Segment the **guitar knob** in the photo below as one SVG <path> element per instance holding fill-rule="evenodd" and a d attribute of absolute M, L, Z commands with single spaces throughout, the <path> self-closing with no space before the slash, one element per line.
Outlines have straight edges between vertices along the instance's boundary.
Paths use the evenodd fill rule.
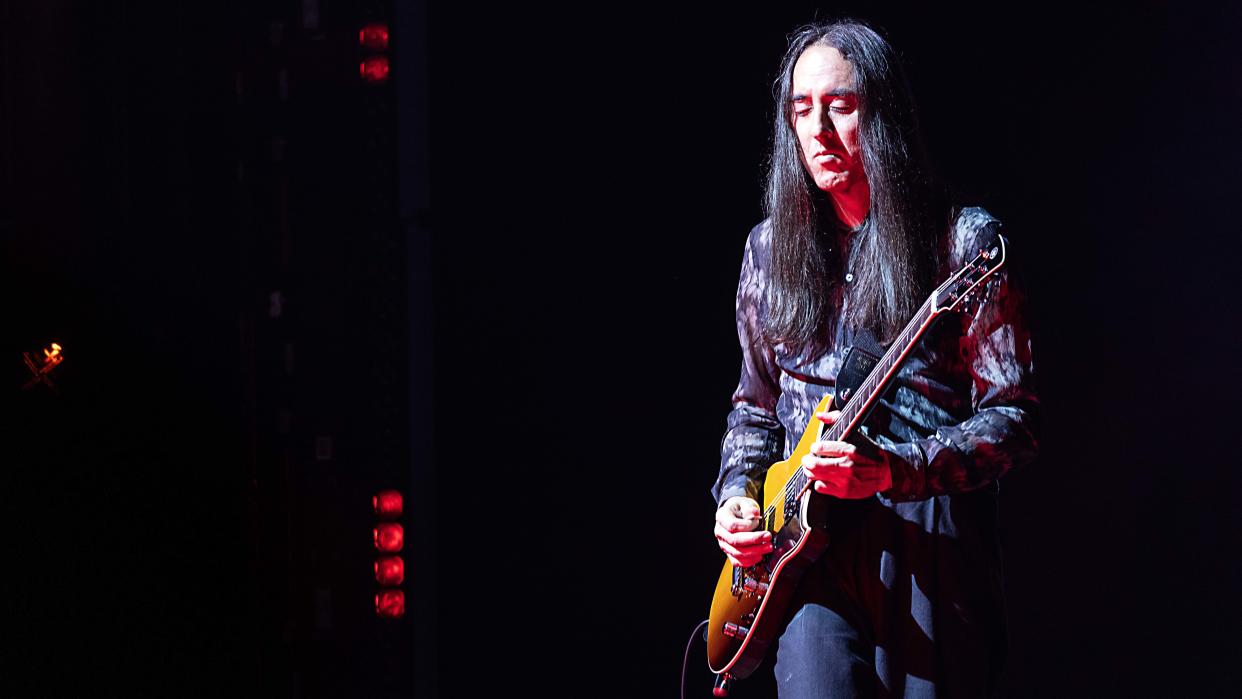
<path fill-rule="evenodd" d="M 760 597 L 766 595 L 769 585 L 752 578 L 746 578 L 743 584 L 743 590 L 747 593 Z"/>
<path fill-rule="evenodd" d="M 744 639 L 749 633 L 749 628 L 730 622 L 726 622 L 722 630 L 722 633 L 727 636 L 738 639 Z"/>

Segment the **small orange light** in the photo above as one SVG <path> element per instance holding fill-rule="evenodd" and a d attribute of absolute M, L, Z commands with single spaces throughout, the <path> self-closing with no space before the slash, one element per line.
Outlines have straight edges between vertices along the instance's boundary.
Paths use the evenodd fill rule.
<path fill-rule="evenodd" d="M 370 83 L 375 84 L 386 82 L 389 76 L 390 68 L 389 59 L 385 56 L 371 56 L 364 59 L 360 65 L 360 74 L 363 80 Z"/>
<path fill-rule="evenodd" d="M 62 346 L 55 342 L 51 342 L 49 347 L 41 350 L 44 357 L 39 357 L 37 352 L 23 352 L 22 357 L 24 363 L 33 376 L 26 383 L 22 389 L 29 389 L 38 384 L 43 384 L 54 391 L 55 387 L 50 379 L 50 374 L 64 359 L 62 352 Z"/>
<path fill-rule="evenodd" d="M 62 347 L 58 343 L 52 342 L 49 348 L 42 350 L 44 357 L 42 370 L 45 372 L 59 364 L 64 358 L 61 353 Z"/>
<path fill-rule="evenodd" d="M 383 589 L 375 595 L 375 607 L 377 616 L 385 618 L 400 618 L 404 616 L 405 608 L 404 591 L 397 589 Z"/>
<path fill-rule="evenodd" d="M 374 23 L 363 26 L 359 32 L 359 42 L 362 47 L 369 50 L 386 50 L 389 45 L 389 30 L 387 25 L 382 23 Z"/>
<path fill-rule="evenodd" d="M 404 580 L 404 563 L 402 557 L 393 555 L 377 558 L 374 563 L 375 576 L 376 580 L 380 585 L 387 586 L 397 586 L 402 584 Z"/>
<path fill-rule="evenodd" d="M 378 518 L 389 520 L 395 519 L 401 515 L 403 511 L 403 498 L 400 492 L 395 490 L 382 490 L 372 497 L 372 502 L 374 511 Z"/>
<path fill-rule="evenodd" d="M 393 553 L 400 552 L 403 547 L 404 534 L 402 526 L 398 523 L 392 522 L 385 522 L 377 525 L 373 530 L 374 545 L 377 550 L 387 553 Z"/>

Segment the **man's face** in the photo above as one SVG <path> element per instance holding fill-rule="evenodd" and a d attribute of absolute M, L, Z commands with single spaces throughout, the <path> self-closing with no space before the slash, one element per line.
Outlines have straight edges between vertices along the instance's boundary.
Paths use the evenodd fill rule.
<path fill-rule="evenodd" d="M 808 173 L 820 189 L 834 195 L 842 195 L 866 181 L 859 142 L 858 97 L 854 90 L 854 73 L 852 64 L 844 58 L 837 49 L 822 45 L 812 45 L 803 52 L 796 62 L 792 74 L 790 120 L 799 142 L 802 162 Z"/>

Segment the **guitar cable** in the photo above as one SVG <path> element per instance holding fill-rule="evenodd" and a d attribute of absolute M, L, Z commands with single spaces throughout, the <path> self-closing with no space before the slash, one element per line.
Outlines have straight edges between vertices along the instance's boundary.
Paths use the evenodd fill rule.
<path fill-rule="evenodd" d="M 691 635 L 686 647 L 685 654 L 683 660 L 683 666 L 681 676 L 681 691 L 680 693 L 681 699 L 685 699 L 686 683 L 686 674 L 688 666 L 690 650 L 696 635 L 699 635 L 700 630 L 705 628 L 711 619 L 706 619 L 697 625 Z M 706 641 L 705 635 L 703 640 Z"/>

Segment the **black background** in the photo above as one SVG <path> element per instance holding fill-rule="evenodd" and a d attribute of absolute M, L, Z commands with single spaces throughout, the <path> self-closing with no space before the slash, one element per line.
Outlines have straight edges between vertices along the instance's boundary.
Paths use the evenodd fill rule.
<path fill-rule="evenodd" d="M 82 685 L 100 693 L 379 697 L 385 685 L 350 655 L 387 653 L 403 673 L 437 678 L 440 695 L 469 696 L 526 688 L 557 695 L 673 695 L 686 639 L 705 612 L 721 559 L 710 536 L 716 452 L 738 366 L 732 299 L 746 231 L 761 218 L 761 172 L 771 125 L 770 84 L 788 31 L 812 17 L 851 14 L 875 22 L 904 55 L 936 166 L 965 202 L 983 204 L 1005 222 L 1031 295 L 1045 421 L 1040 460 L 1006 477 L 1002 504 L 1011 641 L 1010 696 L 1225 693 L 1238 649 L 1236 467 L 1235 193 L 1240 86 L 1236 7 L 1145 2 L 1105 11 L 1074 3 L 976 6 L 786 5 L 730 11 L 719 5 L 598 5 L 573 9 L 432 4 L 427 11 L 427 99 L 397 71 L 398 129 L 427 118 L 429 191 L 399 197 L 428 201 L 412 251 L 431 250 L 433 322 L 407 328 L 409 357 L 432 348 L 432 417 L 409 418 L 411 434 L 433 440 L 431 493 L 439 524 L 406 553 L 414 571 L 436 580 L 435 655 L 399 643 L 367 645 L 341 631 L 327 639 L 288 635 L 303 607 L 279 604 L 263 555 L 297 555 L 298 538 L 273 545 L 261 498 L 253 498 L 251 438 L 268 424 L 246 412 L 246 371 L 275 372 L 238 328 L 266 280 L 250 242 L 272 236 L 237 223 L 260 205 L 237 199 L 236 160 L 250 148 L 256 121 L 234 105 L 234 71 L 258 60 L 246 46 L 285 5 L 149 5 L 120 2 L 4 9 L 4 363 L 13 374 L 4 497 L 6 676 L 54 695 Z M 296 265 L 304 295 L 347 294 L 367 266 L 333 262 L 337 247 L 325 242 Z M 62 393 L 20 392 L 20 354 L 52 336 L 67 346 Z M 326 198 L 352 162 L 344 132 L 323 132 L 315 161 Z M 345 419 L 369 393 L 325 376 L 318 401 L 322 420 Z M 344 550 L 361 545 L 350 534 L 325 530 L 311 546 Z M 409 187 L 420 160 L 404 152 L 396 186 Z M 697 647 L 689 672 L 696 697 L 708 682 Z M 349 18 L 352 5 L 324 2 L 324 14 Z M 753 679 L 738 694 L 762 695 L 767 682 Z M 336 474 L 341 493 L 366 489 Z M 314 205 L 294 197 L 293 216 Z"/>

